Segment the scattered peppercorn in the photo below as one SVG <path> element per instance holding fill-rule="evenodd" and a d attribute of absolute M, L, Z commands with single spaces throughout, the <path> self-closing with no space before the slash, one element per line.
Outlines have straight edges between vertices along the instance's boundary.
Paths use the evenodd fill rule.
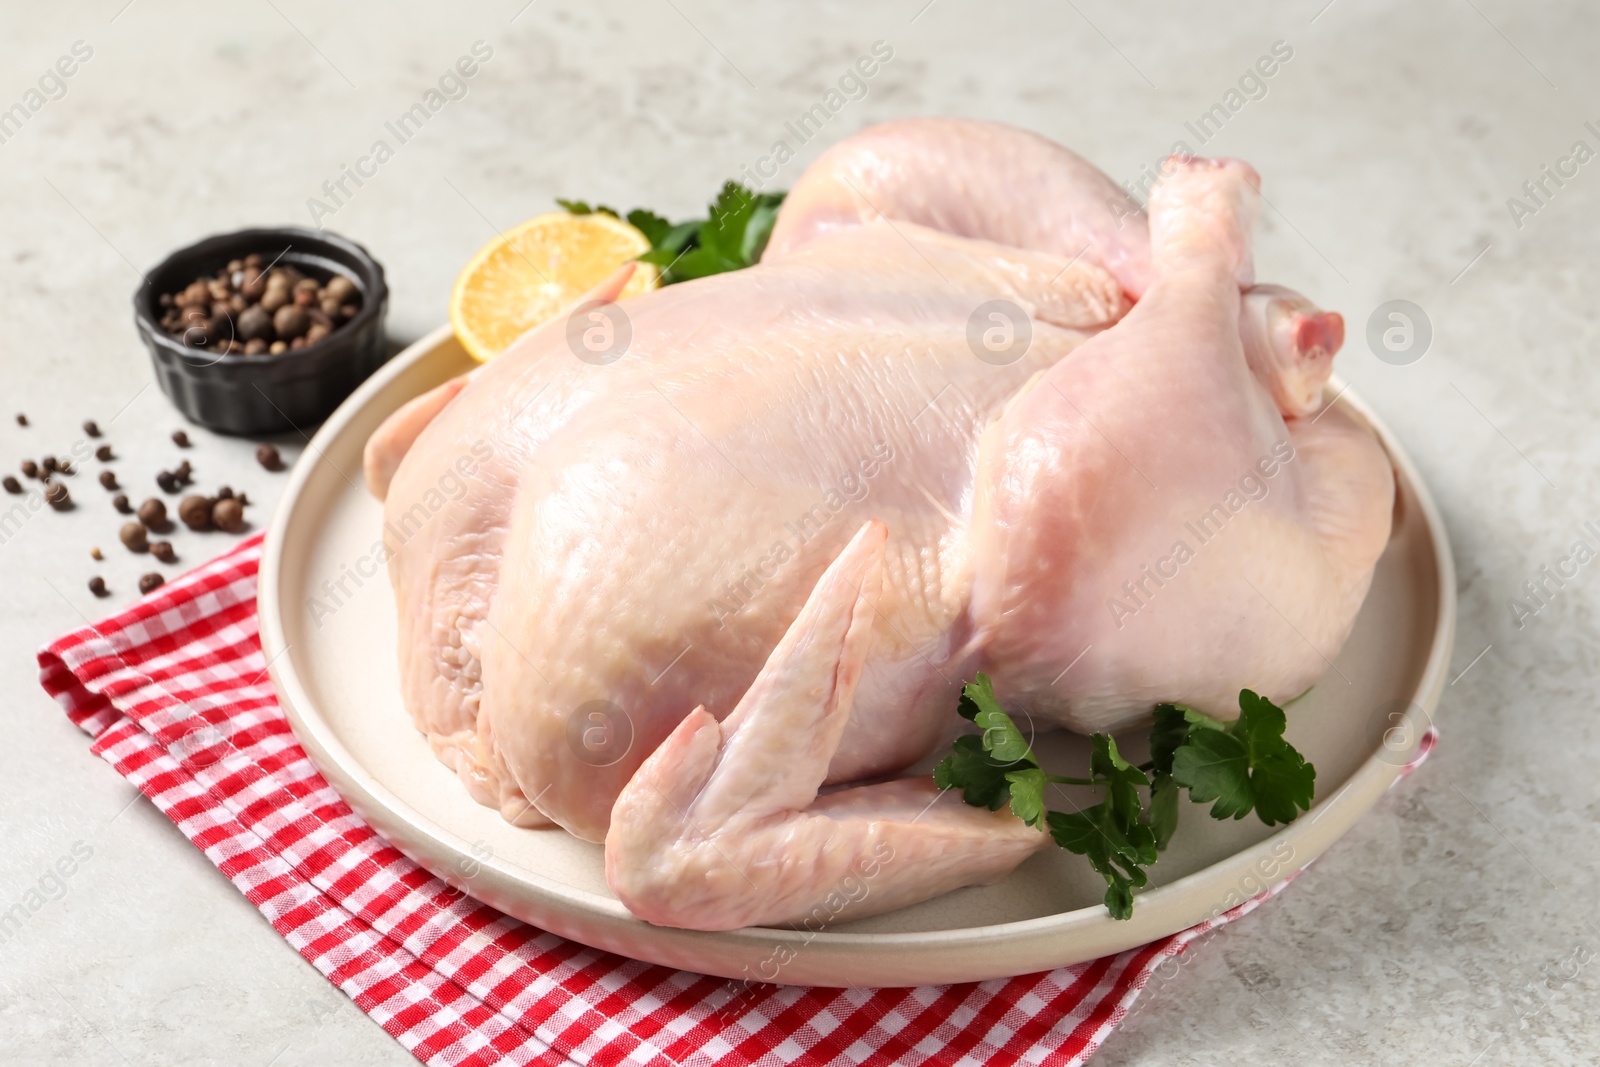
<path fill-rule="evenodd" d="M 32 459 L 26 459 L 21 462 L 20 468 L 23 474 L 30 479 L 36 478 L 39 473 L 39 467 Z"/>
<path fill-rule="evenodd" d="M 46 455 L 40 462 L 40 469 L 47 472 L 55 472 L 58 468 L 56 457 L 52 455 Z"/>
<path fill-rule="evenodd" d="M 198 495 L 190 495 L 183 498 L 178 505 L 178 514 L 181 521 L 192 530 L 200 531 L 209 528 L 211 521 L 211 503 L 206 497 Z"/>
<path fill-rule="evenodd" d="M 127 522 L 119 529 L 119 537 L 126 548 L 135 553 L 145 552 L 148 548 L 148 533 L 144 525 L 138 522 Z"/>
<path fill-rule="evenodd" d="M 174 431 L 171 435 L 172 442 L 181 448 L 186 448 L 190 447 L 190 441 L 185 431 L 181 429 Z"/>
<path fill-rule="evenodd" d="M 3 485 L 7 492 L 14 494 L 19 494 L 23 492 L 22 486 L 15 476 L 9 475 L 5 475 L 3 481 Z"/>
<path fill-rule="evenodd" d="M 226 498 L 215 501 L 211 509 L 210 519 L 218 529 L 229 533 L 238 531 L 243 525 L 243 507 L 237 499 Z"/>
<path fill-rule="evenodd" d="M 58 463 L 56 470 L 63 475 L 70 476 L 75 473 L 75 468 L 69 459 L 61 459 Z"/>
<path fill-rule="evenodd" d="M 148 594 L 164 584 L 164 578 L 159 573 L 151 572 L 140 577 L 138 585 L 141 594 Z"/>
<path fill-rule="evenodd" d="M 66 510 L 71 507 L 71 500 L 69 492 L 64 484 L 58 482 L 50 485 L 45 492 L 45 498 L 52 508 L 58 510 Z"/>
<path fill-rule="evenodd" d="M 92 558 L 98 561 L 103 560 L 103 555 L 100 549 L 97 547 L 91 547 L 90 553 Z"/>
<path fill-rule="evenodd" d="M 279 471 L 282 466 L 281 456 L 277 448 L 270 444 L 263 444 L 256 450 L 256 457 L 261 466 L 270 471 Z"/>
<path fill-rule="evenodd" d="M 119 493 L 113 498 L 112 502 L 114 507 L 119 513 L 126 514 L 132 513 L 132 507 L 126 494 Z"/>
<path fill-rule="evenodd" d="M 149 552 L 161 562 L 169 564 L 174 563 L 177 557 L 171 542 L 163 540 L 149 544 Z"/>
<path fill-rule="evenodd" d="M 28 420 L 26 415 L 22 413 L 18 413 L 15 417 L 18 425 L 25 427 L 29 425 Z"/>
<path fill-rule="evenodd" d="M 249 506 L 250 501 L 249 500 L 247 494 L 241 491 L 238 495 L 237 498 L 242 507 Z"/>
<path fill-rule="evenodd" d="M 139 520 L 147 527 L 158 530 L 165 528 L 167 524 L 167 509 L 165 503 L 158 498 L 151 497 L 145 500 L 138 509 Z"/>
<path fill-rule="evenodd" d="M 101 431 L 97 424 L 94 420 L 90 419 L 85 421 L 82 425 L 82 429 L 86 435 L 92 438 L 97 438 L 101 436 Z"/>
<path fill-rule="evenodd" d="M 118 483 L 114 472 L 110 470 L 103 470 L 99 475 L 98 480 L 103 487 L 108 490 L 114 490 L 118 488 Z"/>
<path fill-rule="evenodd" d="M 180 487 L 177 476 L 173 472 L 163 470 L 157 474 L 156 481 L 159 488 L 170 495 L 176 493 Z"/>
<path fill-rule="evenodd" d="M 91 593 L 97 597 L 103 597 L 109 594 L 104 580 L 100 575 L 95 575 L 88 580 L 88 588 Z"/>
<path fill-rule="evenodd" d="M 190 462 L 185 458 L 173 472 L 180 484 L 189 484 L 192 480 L 192 468 Z"/>
<path fill-rule="evenodd" d="M 113 448 L 108 444 L 98 446 L 95 452 L 96 459 L 102 462 L 107 462 L 113 460 Z"/>
<path fill-rule="evenodd" d="M 216 497 L 218 501 L 232 498 L 234 493 L 230 486 L 224 485 L 217 490 Z"/>

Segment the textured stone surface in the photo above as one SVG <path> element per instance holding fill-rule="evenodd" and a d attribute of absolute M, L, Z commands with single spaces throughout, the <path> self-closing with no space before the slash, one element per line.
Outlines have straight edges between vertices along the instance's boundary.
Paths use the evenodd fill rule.
<path fill-rule="evenodd" d="M 0 196 L 7 208 L 0 267 L 7 327 L 0 348 L 0 463 L 72 448 L 82 418 L 97 417 L 122 457 L 114 466 L 139 499 L 180 455 L 166 435 L 181 422 L 155 390 L 128 318 L 135 273 L 199 234 L 250 224 L 311 222 L 306 203 L 481 38 L 495 53 L 469 85 L 324 224 L 366 243 L 389 268 L 392 335 L 408 341 L 442 320 L 455 270 L 489 235 L 570 195 L 684 213 L 760 156 L 877 39 L 895 56 L 772 183 L 785 186 L 824 143 L 877 119 L 930 112 L 1000 118 L 1044 132 L 1129 179 L 1183 138 L 1194 149 L 1249 158 L 1266 179 L 1259 271 L 1346 313 L 1352 337 L 1339 366 L 1405 438 L 1438 496 L 1456 545 L 1462 605 L 1454 682 L 1439 709 L 1445 743 L 1430 762 L 1283 895 L 1158 979 L 1099 1057 L 1106 1064 L 1584 1062 L 1595 1045 L 1600 923 L 1589 903 L 1600 854 L 1593 698 L 1600 568 L 1587 567 L 1519 630 L 1506 602 L 1600 515 L 1595 359 L 1600 161 L 1586 165 L 1518 228 L 1505 201 L 1580 138 L 1600 149 L 1600 76 L 1590 60 L 1597 16 L 1580 3 L 1388 5 L 1357 0 L 1144 5 L 931 3 L 786 5 L 487 3 L 362 5 L 283 0 L 253 6 L 102 0 L 93 4 L 12 6 L 0 15 L 0 108 L 12 104 L 78 39 L 95 50 L 66 88 L 0 147 Z M 0 949 L 0 1060 L 22 1063 L 406 1063 L 410 1057 L 304 963 L 173 827 L 95 757 L 34 683 L 33 648 L 108 607 L 85 590 L 95 544 L 118 603 L 151 564 L 120 549 L 107 493 L 80 476 L 75 512 L 38 514 L 0 544 L 0 716 L 0 906 L 15 900 L 77 840 L 93 850 L 66 888 Z M 251 444 L 191 431 L 198 481 L 249 490 L 259 526 L 283 480 L 254 467 Z M 1381 363 L 1363 341 L 1370 311 L 1393 298 L 1414 300 L 1432 320 L 1432 348 L 1411 365 Z M 1294 55 L 1206 146 L 1185 130 L 1281 39 Z M 179 533 L 174 541 L 185 566 L 224 548 L 226 536 Z"/>

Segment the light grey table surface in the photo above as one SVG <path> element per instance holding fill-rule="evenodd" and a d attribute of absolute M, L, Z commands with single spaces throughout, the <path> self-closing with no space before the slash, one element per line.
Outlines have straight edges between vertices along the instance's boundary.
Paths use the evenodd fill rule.
<path fill-rule="evenodd" d="M 1461 605 L 1455 665 L 1437 717 L 1445 739 L 1437 754 L 1288 890 L 1157 979 L 1096 1060 L 1102 1064 L 1327 1063 L 1590 1063 L 1600 1042 L 1594 878 L 1600 864 L 1595 685 L 1600 567 L 1586 566 L 1519 627 L 1508 602 L 1569 550 L 1600 510 L 1596 301 L 1600 162 L 1561 164 L 1579 140 L 1600 151 L 1599 16 L 1591 5 L 1500 0 L 999 4 L 928 0 L 889 4 L 572 4 L 544 0 L 385 5 L 98 0 L 0 11 L 0 109 L 18 101 L 79 40 L 93 56 L 1 146 L 0 464 L 73 447 L 83 418 L 98 418 L 121 457 L 115 467 L 142 496 L 154 471 L 181 458 L 166 435 L 182 422 L 151 382 L 128 312 L 138 272 L 193 237 L 250 224 L 310 223 L 307 203 L 479 39 L 494 51 L 472 82 L 324 223 L 367 244 L 389 269 L 391 336 L 409 341 L 442 321 L 455 271 L 497 229 L 551 208 L 557 194 L 686 213 L 760 156 L 877 40 L 894 56 L 775 179 L 785 187 L 826 142 L 889 116 L 947 114 L 1005 119 L 1067 143 L 1122 180 L 1183 142 L 1199 152 L 1243 156 L 1260 169 L 1269 201 L 1258 235 L 1259 276 L 1293 285 L 1347 316 L 1351 336 L 1338 366 L 1406 440 L 1442 506 L 1457 553 Z M 98 758 L 36 683 L 35 648 L 129 598 L 148 563 L 121 550 L 105 492 L 80 476 L 74 513 L 34 515 L 0 544 L 0 910 L 11 907 L 76 843 L 93 852 L 52 899 L 0 945 L 0 1062 L 82 1064 L 402 1064 L 411 1057 L 312 969 L 178 831 Z M 252 444 L 191 430 L 198 483 L 248 489 L 260 526 L 285 479 L 254 466 Z M 1378 360 L 1364 339 L 1370 314 L 1391 298 L 1416 302 L 1432 325 L 1427 354 L 1402 366 Z M 1204 146 L 1186 130 L 1279 41 L 1293 54 Z M 183 533 L 174 538 L 186 567 L 226 548 L 229 537 Z M 90 545 L 104 548 L 112 599 L 89 595 Z M 1521 187 L 1547 165 L 1575 172 L 1531 201 Z"/>

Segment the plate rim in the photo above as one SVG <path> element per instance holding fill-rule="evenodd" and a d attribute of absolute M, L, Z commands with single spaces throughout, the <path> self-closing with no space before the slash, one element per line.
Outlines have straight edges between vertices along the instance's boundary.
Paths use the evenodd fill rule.
<path fill-rule="evenodd" d="M 330 445 L 392 382 L 455 340 L 447 322 L 410 344 L 365 381 L 317 430 L 293 467 L 264 540 L 258 580 L 260 631 L 267 668 L 285 715 L 312 763 L 341 797 L 388 841 L 435 876 L 522 921 L 592 947 L 668 966 L 737 979 L 751 977 L 748 962 L 734 971 L 733 962 L 790 950 L 781 979 L 755 978 L 797 985 L 916 985 L 985 980 L 1068 965 L 1149 943 L 1214 918 L 1185 905 L 1206 888 L 1238 886 L 1286 842 L 1291 846 L 1291 874 L 1304 869 L 1364 814 L 1403 773 L 1404 763 L 1374 749 L 1337 790 L 1300 818 L 1262 840 L 1174 881 L 1142 892 L 1132 920 L 1111 920 L 1100 904 L 1011 922 L 933 931 L 889 932 L 811 931 L 766 927 L 710 932 L 655 926 L 633 917 L 620 902 L 561 882 L 531 883 L 539 872 L 470 853 L 470 844 L 389 790 L 352 755 L 301 683 L 287 639 L 281 586 L 292 527 L 314 469 Z M 1335 375 L 1333 403 L 1347 403 L 1371 425 L 1422 516 L 1435 561 L 1436 617 L 1428 656 L 1404 715 L 1414 746 L 1432 724 L 1453 651 L 1457 599 L 1453 553 L 1441 514 L 1415 463 L 1387 425 L 1347 383 Z M 466 884 L 448 874 L 469 860 L 479 871 Z M 553 912 L 527 906 L 529 889 Z M 1317 829 L 1324 816 L 1334 811 L 1348 815 Z M 872 962 L 885 953 L 898 955 L 899 963 Z M 972 952 L 977 947 L 993 950 L 988 959 Z M 562 916 L 562 908 L 576 909 L 585 916 Z M 1061 950 L 1072 939 L 1083 949 Z M 915 981 L 895 980 L 914 972 Z M 950 960 L 952 949 L 968 950 Z"/>

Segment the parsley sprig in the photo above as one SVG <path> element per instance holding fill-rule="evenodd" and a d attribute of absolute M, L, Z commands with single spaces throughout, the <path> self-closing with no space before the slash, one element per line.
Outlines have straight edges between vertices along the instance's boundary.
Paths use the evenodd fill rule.
<path fill-rule="evenodd" d="M 651 243 L 651 249 L 637 258 L 662 268 L 664 285 L 746 268 L 757 262 L 766 246 L 785 192 L 756 193 L 736 182 L 727 181 L 709 207 L 706 217 L 675 223 L 649 209 L 637 208 L 627 213 L 626 220 L 642 232 Z M 573 214 L 603 213 L 622 218 L 616 210 L 607 206 L 557 198 L 557 203 Z"/>
<path fill-rule="evenodd" d="M 957 712 L 978 726 L 982 733 L 957 737 L 952 751 L 933 771 L 940 789 L 960 789 L 967 804 L 997 810 L 1006 805 L 1023 822 L 1048 831 L 1058 846 L 1085 857 L 1106 882 L 1105 906 L 1115 919 L 1131 918 L 1134 891 L 1148 885 L 1147 871 L 1171 840 L 1179 824 L 1179 791 L 1187 788 L 1192 802 L 1211 803 L 1213 819 L 1241 819 L 1253 810 L 1267 826 L 1290 822 L 1312 804 L 1316 769 L 1284 739 L 1286 713 L 1268 699 L 1248 689 L 1240 691 L 1240 716 L 1227 723 L 1180 704 L 1156 705 L 1150 741 L 1151 760 L 1136 767 L 1122 758 L 1110 734 L 1093 734 L 1088 778 L 1066 777 L 1045 772 L 1014 720 L 1000 707 L 989 678 L 980 672 L 963 690 Z M 1069 812 L 1047 809 L 1044 790 L 1051 783 L 1100 788 L 1100 802 Z"/>

